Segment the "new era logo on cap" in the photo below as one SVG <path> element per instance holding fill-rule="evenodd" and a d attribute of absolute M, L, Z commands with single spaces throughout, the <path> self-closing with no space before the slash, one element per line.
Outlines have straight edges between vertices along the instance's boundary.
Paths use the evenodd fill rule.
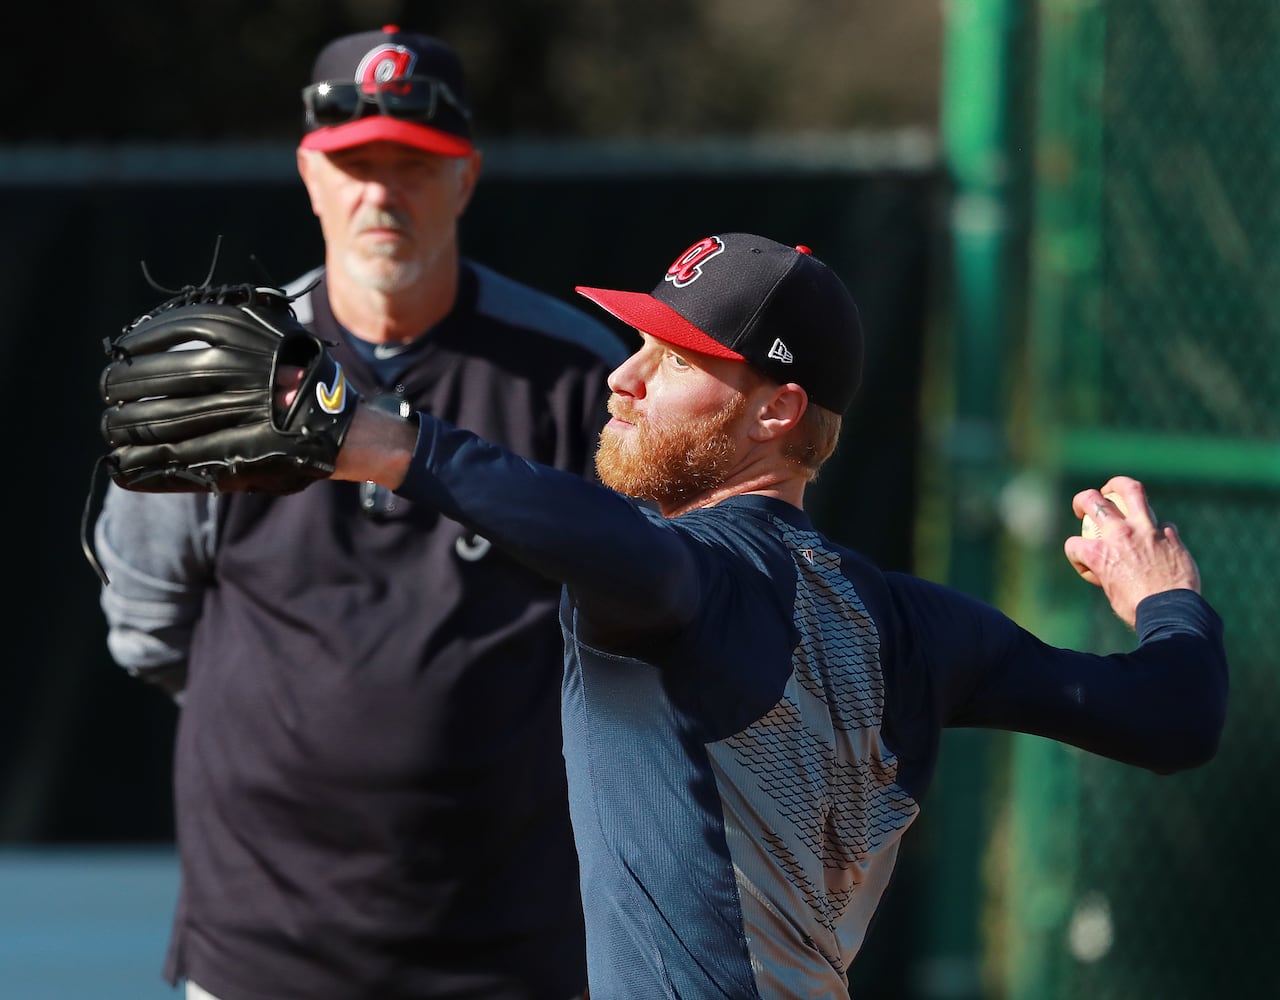
<path fill-rule="evenodd" d="M 575 289 L 636 329 L 667 342 L 712 356 L 744 361 L 779 382 L 800 384 L 814 403 L 841 414 L 848 409 L 862 380 L 863 334 L 856 304 L 842 280 L 805 246 L 788 246 L 753 234 L 729 233 L 704 237 L 676 258 L 651 294 L 582 287 Z"/>

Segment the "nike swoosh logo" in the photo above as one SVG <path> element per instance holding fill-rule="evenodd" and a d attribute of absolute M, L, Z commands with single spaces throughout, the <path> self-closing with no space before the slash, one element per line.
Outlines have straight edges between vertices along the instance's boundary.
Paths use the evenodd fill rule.
<path fill-rule="evenodd" d="M 374 346 L 373 353 L 375 358 L 381 360 L 393 358 L 399 356 L 412 345 L 408 343 L 387 344 L 383 342 Z"/>
<path fill-rule="evenodd" d="M 332 388 L 322 381 L 317 383 L 316 390 L 316 395 L 320 408 L 325 412 L 331 414 L 337 414 L 343 411 L 345 404 L 346 387 L 345 376 L 341 366 L 335 363 L 336 375 Z"/>

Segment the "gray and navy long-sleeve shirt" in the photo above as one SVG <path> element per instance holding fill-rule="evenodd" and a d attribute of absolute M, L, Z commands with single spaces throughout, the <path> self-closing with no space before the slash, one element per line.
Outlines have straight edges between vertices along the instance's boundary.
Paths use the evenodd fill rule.
<path fill-rule="evenodd" d="M 847 972 L 893 870 L 902 836 L 918 814 L 946 727 L 986 727 L 1037 734 L 1160 773 L 1193 767 L 1214 755 L 1225 715 L 1227 668 L 1219 617 L 1197 593 L 1181 589 L 1148 597 L 1137 609 L 1138 648 L 1106 656 L 1050 647 L 996 610 L 948 588 L 878 568 L 817 533 L 802 510 L 771 497 L 744 495 L 667 520 L 609 491 L 523 460 L 426 415 L 402 493 L 485 535 L 525 565 L 564 583 L 560 616 L 565 645 L 562 712 L 571 809 L 580 860 L 592 1000 L 845 998 Z"/>
<path fill-rule="evenodd" d="M 482 996 L 496 1000 L 566 1000 L 585 986 L 584 940 L 559 728 L 562 641 L 556 619 L 560 587 L 431 508 L 362 484 L 323 481 L 291 496 L 109 493 L 95 533 L 98 554 L 111 579 L 102 596 L 114 658 L 137 674 L 187 672 L 173 765 L 182 886 L 166 970 L 171 979 L 190 978 L 222 1000 L 397 1000 Z M 627 351 L 614 332 L 578 310 L 467 261 L 453 313 L 403 351 L 360 343 L 337 326 L 323 282 L 297 304 L 298 317 L 326 339 L 361 394 L 441 416 L 574 478 L 589 476 L 608 391 L 605 378 Z"/>

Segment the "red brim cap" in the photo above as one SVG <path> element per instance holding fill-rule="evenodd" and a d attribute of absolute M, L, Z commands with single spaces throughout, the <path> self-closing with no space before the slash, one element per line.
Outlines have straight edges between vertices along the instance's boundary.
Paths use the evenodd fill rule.
<path fill-rule="evenodd" d="M 579 286 L 575 290 L 630 326 L 662 341 L 715 357 L 745 362 L 744 357 L 709 336 L 671 307 L 661 302 L 648 293 L 622 291 Z"/>
<path fill-rule="evenodd" d="M 470 156 L 474 146 L 469 139 L 418 124 L 381 115 L 369 115 L 344 124 L 316 129 L 304 135 L 301 141 L 302 148 L 327 152 L 340 150 L 378 141 L 388 141 L 451 157 Z"/>

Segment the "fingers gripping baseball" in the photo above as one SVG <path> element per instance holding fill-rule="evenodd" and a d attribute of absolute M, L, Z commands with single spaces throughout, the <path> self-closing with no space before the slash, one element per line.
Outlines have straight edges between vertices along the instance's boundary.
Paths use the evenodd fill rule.
<path fill-rule="evenodd" d="M 110 451 L 106 459 L 114 481 L 124 488 L 148 492 L 199 491 L 293 492 L 330 474 L 356 408 L 357 396 L 322 343 L 297 322 L 282 291 L 247 286 L 194 289 L 137 320 L 109 345 L 110 361 L 99 380 L 105 408 L 100 427 Z M 273 399 L 278 371 L 293 371 L 299 388 L 286 406 Z"/>
<path fill-rule="evenodd" d="M 1172 524 L 1157 522 L 1141 483 L 1129 477 L 1113 477 L 1099 489 L 1083 490 L 1073 498 L 1073 512 L 1082 519 L 1082 535 L 1068 538 L 1063 546 L 1068 559 L 1083 579 L 1102 588 L 1117 616 L 1133 628 L 1138 604 L 1150 595 L 1173 589 L 1201 590 L 1197 566 Z"/>

